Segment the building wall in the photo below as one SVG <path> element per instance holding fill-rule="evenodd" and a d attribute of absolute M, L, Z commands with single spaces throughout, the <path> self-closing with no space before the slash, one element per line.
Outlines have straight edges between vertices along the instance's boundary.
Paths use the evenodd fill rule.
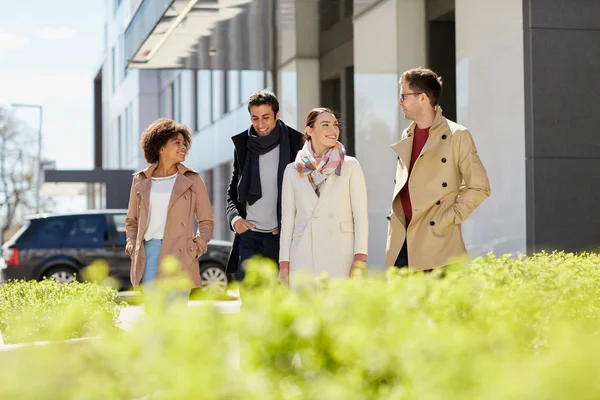
<path fill-rule="evenodd" d="M 593 133 L 599 117 L 580 105 L 592 105 L 598 81 L 598 23 L 585 0 L 574 0 L 579 7 L 565 9 L 559 0 L 454 0 L 455 52 L 453 59 L 456 85 L 456 120 L 470 129 L 490 179 L 492 194 L 462 226 L 466 244 L 471 255 L 513 253 L 542 248 L 577 248 L 579 244 L 598 243 L 598 213 L 588 216 L 600 195 L 591 182 L 598 158 L 598 143 Z M 344 1 L 343 10 L 353 10 L 351 53 L 344 42 L 320 54 L 319 1 L 286 0 L 278 2 L 277 51 L 268 62 L 263 57 L 273 43 L 254 43 L 261 38 L 248 34 L 246 47 L 237 42 L 227 47 L 227 26 L 233 36 L 245 38 L 233 21 L 221 26 L 208 41 L 218 49 L 230 49 L 230 53 L 219 51 L 213 59 L 202 59 L 203 70 L 133 71 L 119 78 L 112 91 L 112 47 L 118 46 L 128 17 L 117 10 L 108 23 L 105 69 L 105 165 L 109 167 L 145 166 L 137 146 L 140 132 L 157 117 L 170 117 L 184 123 L 195 132 L 193 145 L 186 164 L 203 173 L 212 199 L 217 225 L 215 238 L 232 237 L 224 218 L 225 191 L 229 180 L 233 151 L 230 137 L 248 128 L 250 120 L 245 105 L 248 96 L 258 89 L 274 87 L 264 65 L 275 66 L 274 77 L 284 122 L 302 131 L 307 111 L 320 104 L 320 81 L 332 54 L 351 54 L 353 61 L 355 149 L 368 181 L 370 232 L 369 262 L 383 267 L 384 253 L 396 158 L 389 146 L 399 140 L 401 131 L 408 125 L 397 106 L 400 74 L 407 69 L 428 64 L 428 21 L 434 11 L 443 14 L 449 3 L 441 0 L 368 0 Z M 254 70 L 227 70 L 238 55 L 255 61 Z M 127 118 L 128 142 L 118 138 L 118 122 L 130 109 L 133 116 Z M 256 0 L 249 13 L 265 13 L 264 1 Z M 119 161 L 119 147 L 127 147 L 127 161 Z M 584 194 L 583 207 L 573 208 L 579 194 Z"/>
<path fill-rule="evenodd" d="M 538 251 L 559 248 L 571 251 L 597 249 L 600 243 L 600 214 L 598 207 L 600 188 L 596 183 L 600 164 L 600 141 L 598 137 L 600 114 L 594 110 L 598 97 L 600 80 L 600 1 L 572 0 L 568 2 L 556 0 L 523 0 L 524 17 L 525 73 L 526 77 L 525 96 L 527 175 L 527 242 L 529 251 Z"/>
<path fill-rule="evenodd" d="M 523 43 L 522 0 L 455 0 L 456 31 L 457 122 L 470 129 L 489 177 L 492 195 L 471 216 L 463 225 L 463 233 L 468 249 L 474 254 L 483 254 L 493 250 L 496 254 L 526 252 L 525 143 Z"/>
<path fill-rule="evenodd" d="M 157 73 L 153 71 L 141 71 L 125 68 L 126 64 L 124 53 L 123 34 L 134 13 L 140 1 L 132 0 L 105 0 L 105 41 L 103 71 L 103 164 L 105 169 L 130 169 L 137 170 L 146 166 L 139 144 L 140 132 L 158 116 L 158 106 L 157 102 L 158 86 Z"/>

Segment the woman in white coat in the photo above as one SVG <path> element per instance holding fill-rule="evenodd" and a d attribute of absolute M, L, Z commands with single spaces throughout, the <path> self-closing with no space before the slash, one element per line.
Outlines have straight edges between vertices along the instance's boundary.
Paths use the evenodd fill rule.
<path fill-rule="evenodd" d="M 304 136 L 305 145 L 298 153 L 295 162 L 287 166 L 284 174 L 282 193 L 282 221 L 280 239 L 280 268 L 279 279 L 286 286 L 297 286 L 297 277 L 302 274 L 319 275 L 324 272 L 329 279 L 348 277 L 352 275 L 353 270 L 366 262 L 368 242 L 368 215 L 366 186 L 363 172 L 359 163 L 355 158 L 345 155 L 344 147 L 338 140 L 340 131 L 337 120 L 332 111 L 326 108 L 315 108 L 308 114 Z"/>

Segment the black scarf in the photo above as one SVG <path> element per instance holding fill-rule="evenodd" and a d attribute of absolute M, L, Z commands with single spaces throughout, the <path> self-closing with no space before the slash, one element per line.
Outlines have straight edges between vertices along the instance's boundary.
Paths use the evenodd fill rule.
<path fill-rule="evenodd" d="M 268 136 L 258 136 L 252 125 L 248 131 L 247 149 L 248 151 L 246 158 L 238 185 L 238 202 L 246 202 L 251 205 L 262 197 L 262 192 L 259 168 L 259 156 L 269 152 L 279 145 L 279 153 L 278 178 L 283 170 L 291 161 L 289 139 L 287 127 L 284 123 L 278 120 L 275 129 Z"/>

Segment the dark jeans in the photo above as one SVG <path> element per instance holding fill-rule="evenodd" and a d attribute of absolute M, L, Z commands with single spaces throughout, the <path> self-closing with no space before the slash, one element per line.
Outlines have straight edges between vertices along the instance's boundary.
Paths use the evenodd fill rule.
<path fill-rule="evenodd" d="M 405 240 L 397 258 L 394 264 L 395 267 L 401 268 L 408 267 L 408 261 L 407 244 L 406 240 Z"/>
<path fill-rule="evenodd" d="M 279 235 L 274 235 L 271 233 L 264 233 L 248 230 L 240 235 L 239 244 L 238 278 L 241 282 L 245 276 L 245 271 L 243 267 L 244 261 L 251 258 L 256 255 L 260 255 L 264 257 L 272 259 L 278 266 L 279 254 Z"/>

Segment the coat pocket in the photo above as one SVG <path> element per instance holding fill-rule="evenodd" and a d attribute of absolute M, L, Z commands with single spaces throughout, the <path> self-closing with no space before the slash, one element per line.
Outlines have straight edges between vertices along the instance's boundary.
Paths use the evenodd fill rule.
<path fill-rule="evenodd" d="M 340 228 L 342 232 L 349 233 L 353 233 L 354 231 L 354 223 L 350 221 L 351 222 L 341 222 L 340 224 Z"/>
<path fill-rule="evenodd" d="M 198 245 L 194 242 L 193 238 L 188 238 L 187 243 L 187 251 L 193 261 L 194 260 L 198 259 L 199 255 Z"/>
<path fill-rule="evenodd" d="M 445 205 L 443 202 L 439 210 L 434 217 L 432 228 L 433 233 L 438 236 L 443 236 L 446 229 L 453 225 L 454 225 L 454 218 L 455 214 L 454 209 L 454 201 L 449 201 Z"/>

